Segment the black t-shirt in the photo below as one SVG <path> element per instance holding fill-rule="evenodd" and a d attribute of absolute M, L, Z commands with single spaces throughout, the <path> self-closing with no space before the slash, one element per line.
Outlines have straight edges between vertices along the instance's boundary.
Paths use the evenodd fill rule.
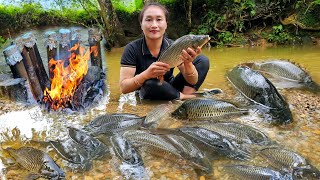
<path fill-rule="evenodd" d="M 135 75 L 139 74 L 148 68 L 153 62 L 157 61 L 159 57 L 164 50 L 168 48 L 168 46 L 174 41 L 172 40 L 164 37 L 162 43 L 159 55 L 158 57 L 153 57 L 148 48 L 145 42 L 145 38 L 141 38 L 131 42 L 125 46 L 124 51 L 121 58 L 121 67 L 131 67 L 136 68 L 136 70 Z M 173 78 L 173 69 L 175 68 L 171 68 L 170 71 L 167 72 L 164 77 L 164 80 L 168 82 Z"/>

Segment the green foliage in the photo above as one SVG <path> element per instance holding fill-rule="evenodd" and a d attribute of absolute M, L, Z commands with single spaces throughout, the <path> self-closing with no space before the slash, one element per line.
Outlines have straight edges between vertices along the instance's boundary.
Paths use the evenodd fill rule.
<path fill-rule="evenodd" d="M 289 33 L 285 32 L 282 25 L 277 25 L 279 26 L 273 26 L 272 31 L 271 33 L 267 34 L 268 33 L 263 33 L 263 37 L 267 39 L 270 42 L 280 44 L 288 44 L 294 40 L 294 37 Z"/>
<path fill-rule="evenodd" d="M 132 0 L 128 3 L 127 1 L 121 0 L 112 0 L 112 4 L 116 10 L 122 11 L 130 13 L 132 13 L 142 8 L 143 4 L 143 0 Z"/>
<path fill-rule="evenodd" d="M 228 44 L 232 42 L 233 38 L 233 34 L 231 32 L 227 31 L 226 32 L 222 32 L 218 34 L 218 38 L 221 42 L 223 44 Z"/>
<path fill-rule="evenodd" d="M 201 34 L 211 34 L 213 32 L 214 28 L 213 29 L 215 21 L 219 18 L 220 18 L 222 17 L 218 17 L 218 16 L 215 12 L 211 11 L 207 11 L 209 12 L 202 18 L 202 24 L 200 25 L 199 26 L 196 33 Z M 223 21 L 223 19 L 220 20 Z"/>
<path fill-rule="evenodd" d="M 0 48 L 4 47 L 2 46 L 8 41 L 1 36 L 0 37 Z"/>

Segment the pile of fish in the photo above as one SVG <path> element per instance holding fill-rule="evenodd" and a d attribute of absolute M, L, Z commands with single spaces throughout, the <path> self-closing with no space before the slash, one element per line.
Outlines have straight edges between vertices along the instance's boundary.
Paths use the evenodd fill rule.
<path fill-rule="evenodd" d="M 237 103 L 211 97 L 200 97 L 176 103 L 161 104 L 142 117 L 135 114 L 124 113 L 106 114 L 98 116 L 81 128 L 67 127 L 67 135 L 64 139 L 50 140 L 49 144 L 65 162 L 64 169 L 69 168 L 73 171 L 87 171 L 91 169 L 93 160 L 111 158 L 117 159 L 117 167 L 125 179 L 150 179 L 148 170 L 145 166 L 144 157 L 145 153 L 159 157 L 171 162 L 192 167 L 199 176 L 211 176 L 213 172 L 214 162 L 221 159 L 232 160 L 236 164 L 226 164 L 222 167 L 226 173 L 244 179 L 281 179 L 285 180 L 298 179 L 320 179 L 320 172 L 303 157 L 295 152 L 289 150 L 274 142 L 262 131 L 256 128 L 233 120 L 235 118 L 241 117 L 249 114 L 251 108 L 256 108 L 268 115 L 272 124 L 286 124 L 292 122 L 292 115 L 288 104 L 272 83 L 258 71 L 244 65 L 240 65 L 228 72 L 227 78 L 240 94 L 246 98 L 251 104 L 240 107 Z M 61 168 L 43 151 L 29 147 L 22 147 L 18 149 L 6 148 L 9 153 L 21 166 L 40 177 L 50 179 L 64 179 L 65 175 Z M 311 86 L 309 77 L 297 70 L 290 72 L 286 72 L 287 78 L 299 73 L 296 77 L 302 77 L 301 82 L 307 82 L 307 86 Z M 281 64 L 276 61 L 268 64 L 254 65 L 265 71 L 271 72 L 273 68 L 267 69 L 272 64 Z M 251 160 L 257 156 L 267 160 L 264 165 L 256 164 Z M 184 123 L 177 127 L 169 127 L 176 120 Z M 277 72 L 281 72 L 278 67 Z"/>
<path fill-rule="evenodd" d="M 209 176 L 213 174 L 214 161 L 221 159 L 229 159 L 240 162 L 240 164 L 228 165 L 224 165 L 225 172 L 229 173 L 241 178 L 252 179 L 264 178 L 275 179 L 286 179 L 312 177 L 315 178 L 320 178 L 320 171 L 308 163 L 306 159 L 294 152 L 287 150 L 272 142 L 265 133 L 251 126 L 235 122 L 206 120 L 207 121 L 192 121 L 186 125 L 174 128 L 158 128 L 159 121 L 162 121 L 168 113 L 160 112 L 160 109 L 167 112 L 167 108 L 173 106 L 173 103 L 160 105 L 148 113 L 146 117 L 141 117 L 134 114 L 123 113 L 111 114 L 106 114 L 96 117 L 86 125 L 80 129 L 72 127 L 67 127 L 68 136 L 64 139 L 50 141 L 50 146 L 54 148 L 57 153 L 67 163 L 62 167 L 71 169 L 74 171 L 87 171 L 91 169 L 92 161 L 104 158 L 114 158 L 118 160 L 119 164 L 117 166 L 125 179 L 148 179 L 148 171 L 144 164 L 144 157 L 140 154 L 142 152 L 159 157 L 178 164 L 187 164 L 192 167 L 199 176 Z M 19 149 L 8 148 L 7 150 L 16 160 L 20 165 L 31 172 L 36 173 L 41 177 L 49 179 L 64 179 L 64 173 L 46 153 L 37 149 L 29 147 L 22 147 Z M 254 165 L 243 165 L 242 162 L 247 162 L 256 155 L 266 158 L 272 167 L 267 166 L 263 167 Z M 221 114 L 226 113 L 233 113 L 236 108 L 232 107 L 230 111 L 219 111 L 219 109 L 214 110 Z M 176 110 L 172 110 L 171 118 L 174 118 Z M 180 104 L 176 109 L 182 108 Z M 160 115 L 156 118 L 155 119 L 155 115 Z M 227 109 L 231 108 L 227 105 Z"/>

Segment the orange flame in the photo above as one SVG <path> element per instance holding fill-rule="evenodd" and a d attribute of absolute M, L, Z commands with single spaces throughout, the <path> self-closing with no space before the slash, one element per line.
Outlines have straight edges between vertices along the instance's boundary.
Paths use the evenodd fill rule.
<path fill-rule="evenodd" d="M 72 98 L 75 91 L 77 87 L 80 83 L 83 77 L 87 73 L 88 69 L 88 61 L 90 58 L 90 52 L 88 49 L 85 53 L 85 49 L 78 44 L 74 45 L 69 51 L 76 51 L 79 47 L 79 54 L 72 53 L 69 60 L 69 65 L 66 67 L 64 67 L 64 60 L 57 60 L 51 59 L 49 62 L 49 67 L 52 67 L 54 76 L 51 80 L 51 91 L 47 87 L 44 91 L 44 96 L 43 101 L 50 104 L 51 109 L 56 110 L 60 108 L 65 108 L 68 104 L 72 102 Z"/>

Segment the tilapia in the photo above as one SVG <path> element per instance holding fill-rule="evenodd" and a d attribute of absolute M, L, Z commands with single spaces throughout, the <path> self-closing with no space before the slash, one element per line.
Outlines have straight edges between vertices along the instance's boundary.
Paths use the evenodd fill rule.
<path fill-rule="evenodd" d="M 194 51 L 197 47 L 201 47 L 207 43 L 210 39 L 209 35 L 186 35 L 179 38 L 172 43 L 160 56 L 158 60 L 158 61 L 166 63 L 170 65 L 170 69 L 179 65 L 183 62 L 179 57 L 179 55 L 181 55 L 183 49 L 187 49 L 189 47 L 194 49 Z"/>
<path fill-rule="evenodd" d="M 297 177 L 302 178 L 320 179 L 320 171 L 313 166 L 309 164 L 305 158 L 298 154 L 292 151 L 278 147 L 267 147 L 269 148 L 265 148 L 260 151 L 260 155 L 266 159 L 270 162 L 272 166 L 282 171 L 287 171 L 285 172 L 293 173 L 293 175 Z"/>
<path fill-rule="evenodd" d="M 204 151 L 210 152 L 210 154 L 214 156 L 218 155 L 219 156 L 228 157 L 234 159 L 239 159 L 244 160 L 249 158 L 251 154 L 244 149 L 241 149 L 236 146 L 228 139 L 217 133 L 204 128 L 194 127 L 183 127 L 177 129 L 181 134 L 184 137 L 193 143 L 194 143 L 202 150 L 206 150 Z"/>
<path fill-rule="evenodd" d="M 314 90 L 320 91 L 320 86 L 315 83 L 307 72 L 298 66 L 286 60 L 280 59 L 278 60 L 272 60 L 264 62 L 258 63 L 260 62 L 254 62 L 252 68 L 253 69 L 269 74 L 275 77 L 279 77 L 288 81 L 295 82 L 301 84 L 302 84 L 306 87 L 310 88 Z"/>
<path fill-rule="evenodd" d="M 175 106 L 171 103 L 167 103 L 169 104 L 161 104 L 157 106 L 147 114 L 145 118 L 143 123 L 145 127 L 151 128 L 155 128 L 158 127 L 158 126 L 164 118 L 170 116 L 170 112 L 173 108 Z"/>
<path fill-rule="evenodd" d="M 247 111 L 249 110 L 245 109 L 239 108 L 233 104 L 221 100 L 217 100 L 210 98 L 193 98 L 195 99 L 190 99 L 183 102 L 171 115 L 176 118 L 180 119 L 197 120 L 218 120 L 223 119 L 227 117 L 234 116 L 240 116 L 249 112 Z"/>
<path fill-rule="evenodd" d="M 292 175 L 288 174 L 283 175 L 279 172 L 268 168 L 258 166 L 238 165 L 232 165 L 228 166 L 224 166 L 224 170 L 225 170 L 229 173 L 233 174 L 240 179 L 251 180 L 292 180 Z"/>
<path fill-rule="evenodd" d="M 65 179 L 65 174 L 49 155 L 41 150 L 30 147 L 22 147 L 18 149 L 8 148 L 6 149 L 9 153 L 16 161 L 19 164 L 24 168 L 33 173 L 35 173 L 39 174 L 39 176 L 44 178 L 56 180 L 61 179 Z"/>
<path fill-rule="evenodd" d="M 271 122 L 275 124 L 283 124 L 292 122 L 293 118 L 288 104 L 287 103 L 274 86 L 270 81 L 259 73 L 246 66 L 237 66 L 230 71 L 227 75 L 228 79 L 235 88 L 244 96 L 249 100 L 257 105 L 260 110 L 269 112 L 272 117 Z"/>

